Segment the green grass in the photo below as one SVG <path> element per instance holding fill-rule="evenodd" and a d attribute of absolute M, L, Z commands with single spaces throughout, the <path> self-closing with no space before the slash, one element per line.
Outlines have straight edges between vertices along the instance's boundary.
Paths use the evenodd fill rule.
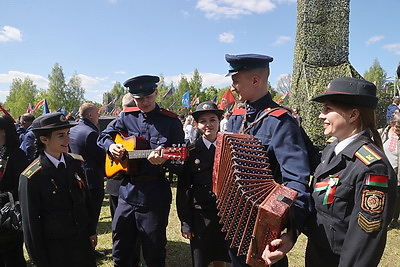
<path fill-rule="evenodd" d="M 191 258 L 190 247 L 188 241 L 181 237 L 180 228 L 180 223 L 176 211 L 175 200 L 173 198 L 167 231 L 167 236 L 168 240 L 167 247 L 167 266 L 172 267 L 178 266 L 181 267 L 191 267 Z M 113 266 L 111 251 L 112 246 L 111 233 L 111 219 L 108 202 L 108 195 L 105 196 L 98 226 L 98 244 L 96 249 L 105 252 L 106 256 L 104 258 L 97 261 L 97 266 L 109 267 Z M 388 234 L 388 238 L 385 251 L 379 266 L 386 267 L 400 266 L 400 229 L 391 229 Z M 292 250 L 288 255 L 289 259 L 289 266 L 294 267 L 304 266 L 304 256 L 307 238 L 303 235 L 299 237 L 299 238 L 296 244 Z M 172 186 L 173 197 L 175 197 L 176 187 L 176 182 Z"/>

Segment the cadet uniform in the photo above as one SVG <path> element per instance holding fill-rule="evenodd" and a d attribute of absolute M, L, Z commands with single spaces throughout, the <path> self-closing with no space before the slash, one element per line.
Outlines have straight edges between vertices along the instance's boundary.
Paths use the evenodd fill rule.
<path fill-rule="evenodd" d="M 119 189 L 119 202 L 112 222 L 113 236 L 113 256 L 115 266 L 126 266 L 131 259 L 137 239 L 140 238 L 144 259 L 148 267 L 165 265 L 166 252 L 165 247 L 167 242 L 166 235 L 166 230 L 172 195 L 169 183 L 165 176 L 165 171 L 173 165 L 168 161 L 162 165 L 153 165 L 146 159 L 141 159 L 137 174 L 125 177 Z M 160 108 L 157 104 L 152 111 L 145 113 L 140 110 L 136 111 L 125 112 L 104 130 L 99 136 L 98 143 L 108 153 L 110 145 L 114 143 L 113 139 L 118 132 L 125 133 L 129 136 L 135 136 L 144 138 L 152 150 L 160 146 L 170 147 L 174 144 L 184 144 L 184 135 L 181 123 L 175 114 Z M 155 76 L 140 76 L 127 80 L 124 84 L 135 98 L 145 97 L 155 92 L 156 84 L 160 79 Z"/>
<path fill-rule="evenodd" d="M 95 227 L 91 221 L 92 209 L 90 198 L 85 182 L 85 178 L 81 165 L 83 160 L 81 156 L 72 154 L 62 153 L 65 162 L 57 168 L 43 151 L 21 175 L 20 180 L 19 193 L 23 223 L 24 240 L 29 255 L 36 266 L 96 266 L 89 237 L 95 235 Z M 68 122 L 61 113 L 49 113 L 36 119 L 33 123 L 33 128 L 49 131 L 72 127 L 74 124 Z"/>
<path fill-rule="evenodd" d="M 212 261 L 220 261 L 229 262 L 228 245 L 225 241 L 225 233 L 221 232 L 222 226 L 217 215 L 216 197 L 212 190 L 212 175 L 214 160 L 215 148 L 215 144 L 201 136 L 195 143 L 189 146 L 190 152 L 189 157 L 185 165 L 185 171 L 183 175 L 179 177 L 177 189 L 177 210 L 181 223 L 181 233 L 188 232 L 195 234 L 190 241 L 192 254 L 193 266 L 198 267 L 208 266 Z M 223 115 L 223 110 L 218 110 L 217 106 L 211 102 L 202 102 L 192 114 L 197 122 L 200 112 L 206 112 L 215 113 L 219 118 Z M 208 107 L 212 107 L 211 111 Z"/>
<path fill-rule="evenodd" d="M 309 184 L 310 172 L 308 154 L 300 129 L 296 121 L 286 110 L 282 109 L 274 110 L 265 117 L 261 118 L 265 112 L 269 112 L 272 109 L 280 106 L 273 101 L 268 91 L 264 96 L 253 102 L 245 101 L 246 113 L 242 120 L 233 121 L 232 129 L 247 129 L 251 123 L 255 123 L 245 133 L 249 134 L 259 139 L 266 148 L 268 158 L 270 159 L 271 168 L 275 181 L 295 190 L 299 193 L 295 202 L 293 223 L 297 231 L 301 229 L 310 211 L 310 196 L 308 182 Z M 230 65 L 230 69 L 228 75 L 234 75 L 240 71 L 261 68 L 268 68 L 272 58 L 267 56 L 250 54 L 251 55 L 226 55 L 226 60 Z M 233 266 L 247 266 L 245 263 L 245 256 L 236 257 L 236 249 L 230 249 L 230 255 L 232 260 Z M 278 264 L 286 265 L 288 260 L 280 260 Z M 260 118 L 259 122 L 255 122 Z"/>
<path fill-rule="evenodd" d="M 366 129 L 350 136 L 340 133 L 347 133 L 342 127 L 353 127 L 343 123 L 340 125 L 336 124 L 335 130 L 330 130 L 330 125 L 325 126 L 330 134 L 340 136 L 342 142 L 338 143 L 338 139 L 331 138 L 332 143 L 325 148 L 322 154 L 322 161 L 315 171 L 313 185 L 314 191 L 312 195 L 315 205 L 315 210 L 304 230 L 308 238 L 306 257 L 306 266 L 377 266 L 383 253 L 386 242 L 387 227 L 391 220 L 395 204 L 397 179 L 392 167 L 384 154 L 373 142 L 369 133 L 370 129 Z M 376 88 L 374 84 L 361 80 L 347 77 L 334 79 L 330 84 L 326 93 L 311 100 L 324 103 L 331 100 L 329 107 L 320 119 L 328 118 L 329 123 L 335 124 L 333 117 L 328 117 L 329 112 L 340 112 L 344 109 L 335 110 L 336 103 L 351 107 L 365 107 L 372 110 L 377 107 Z M 334 113 L 335 118 L 339 115 Z"/>

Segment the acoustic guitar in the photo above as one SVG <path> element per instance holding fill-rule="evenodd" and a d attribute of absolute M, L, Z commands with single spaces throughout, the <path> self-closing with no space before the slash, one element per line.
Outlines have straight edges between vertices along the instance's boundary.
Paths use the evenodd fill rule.
<path fill-rule="evenodd" d="M 124 155 L 121 160 L 114 160 L 109 154 L 106 158 L 105 163 L 105 173 L 108 178 L 115 178 L 117 174 L 121 173 L 134 174 L 138 172 L 139 168 L 138 164 L 138 160 L 147 158 L 153 150 L 151 149 L 141 149 L 146 146 L 145 144 L 146 142 L 144 138 L 134 136 L 126 137 L 118 133 L 114 139 L 115 144 L 122 144 L 126 150 Z M 176 163 L 182 163 L 187 159 L 188 155 L 188 151 L 187 147 L 183 146 L 179 146 L 175 147 L 170 147 L 164 148 L 160 151 L 161 155 L 164 159 L 171 160 Z"/>

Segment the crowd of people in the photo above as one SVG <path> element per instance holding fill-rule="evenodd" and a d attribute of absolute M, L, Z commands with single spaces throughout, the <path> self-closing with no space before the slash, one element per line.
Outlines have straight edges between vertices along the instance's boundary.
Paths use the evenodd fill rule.
<path fill-rule="evenodd" d="M 123 97 L 123 112 L 101 131 L 98 127 L 99 115 L 97 106 L 88 102 L 80 105 L 78 122 L 69 120 L 60 112 L 45 114 L 35 119 L 32 114 L 22 114 L 18 129 L 9 116 L 0 116 L 0 205 L 9 201 L 9 192 L 21 204 L 22 230 L 10 240 L 0 242 L 0 266 L 26 266 L 23 251 L 23 242 L 34 266 L 96 266 L 96 257 L 102 257 L 101 252 L 95 250 L 97 242 L 96 229 L 105 192 L 110 195 L 110 210 L 112 217 L 112 254 L 114 266 L 138 266 L 142 256 L 147 267 L 165 266 L 166 258 L 167 228 L 172 198 L 170 183 L 166 173 L 178 175 L 176 203 L 182 237 L 189 240 L 193 266 L 246 266 L 246 255 L 238 255 L 238 248 L 229 246 L 219 221 L 216 196 L 212 191 L 212 177 L 218 132 L 249 134 L 259 139 L 265 148 L 274 180 L 296 191 L 297 196 L 289 214 L 289 222 L 281 235 L 266 246 L 261 259 L 265 265 L 289 266 L 287 255 L 302 232 L 308 237 L 304 258 L 305 266 L 377 266 L 385 248 L 388 227 L 398 227 L 400 186 L 398 182 L 400 118 L 398 97 L 388 109 L 388 126 L 384 129 L 376 130 L 375 111 L 378 101 L 375 84 L 360 79 L 341 77 L 332 80 L 323 94 L 310 100 L 323 104 L 319 117 L 329 141 L 321 153 L 315 150 L 301 126 L 302 119 L 297 108 L 292 111 L 274 102 L 268 89 L 269 66 L 274 58 L 264 55 L 255 54 L 225 55 L 232 83 L 231 89 L 237 96 L 239 102 L 233 112 L 220 110 L 212 101 L 202 102 L 185 118 L 160 107 L 156 102 L 158 77 L 150 75 L 135 76 L 124 83 L 130 92 Z M 179 164 L 167 157 L 166 149 L 187 145 L 188 155 L 181 155 L 184 164 Z M 109 178 L 104 188 L 105 169 L 113 167 L 122 168 Z"/>

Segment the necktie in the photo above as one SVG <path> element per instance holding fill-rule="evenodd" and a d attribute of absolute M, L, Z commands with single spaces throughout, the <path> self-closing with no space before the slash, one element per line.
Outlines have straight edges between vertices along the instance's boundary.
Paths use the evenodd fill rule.
<path fill-rule="evenodd" d="M 58 165 L 57 169 L 61 171 L 64 170 L 65 170 L 65 166 L 64 163 L 60 162 Z"/>
<path fill-rule="evenodd" d="M 215 152 L 215 145 L 213 144 L 211 144 L 209 148 L 209 151 L 212 152 L 213 155 Z"/>

